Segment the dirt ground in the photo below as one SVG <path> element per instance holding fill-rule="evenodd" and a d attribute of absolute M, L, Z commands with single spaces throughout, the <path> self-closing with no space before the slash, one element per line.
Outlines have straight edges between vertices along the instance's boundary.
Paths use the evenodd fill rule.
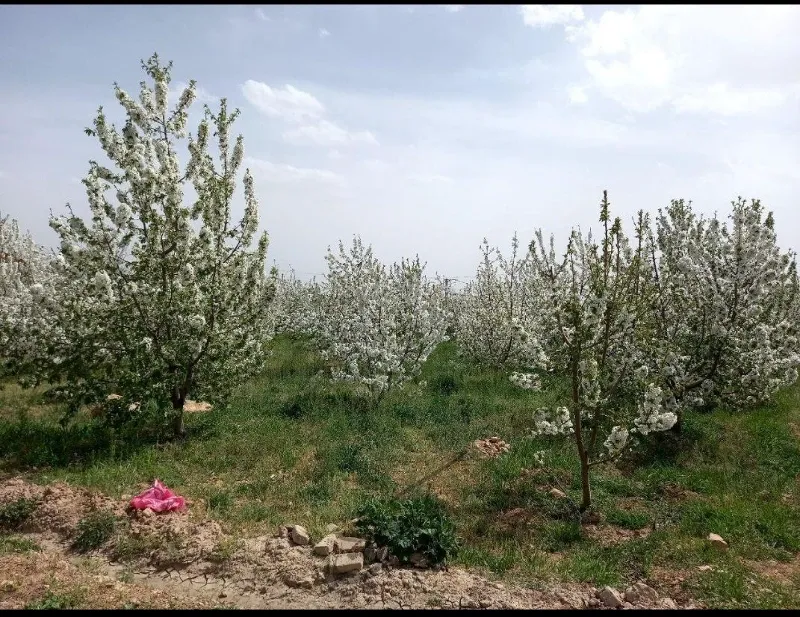
<path fill-rule="evenodd" d="M 37 500 L 38 506 L 13 535 L 36 542 L 36 551 L 0 555 L 0 609 L 20 608 L 55 597 L 75 608 L 570 608 L 601 608 L 594 586 L 570 583 L 531 589 L 494 582 L 458 568 L 438 571 L 394 567 L 377 563 L 351 574 L 333 575 L 326 571 L 324 557 L 313 556 L 311 546 L 296 546 L 278 533 L 240 540 L 226 536 L 216 522 L 201 518 L 190 505 L 185 512 L 160 514 L 128 510 L 126 500 L 117 500 L 61 483 L 41 487 L 18 477 L 0 481 L 0 506 L 24 498 Z M 79 521 L 95 510 L 114 512 L 120 519 L 113 536 L 100 548 L 83 554 L 73 547 Z M 671 602 L 662 598 L 656 602 L 624 608 L 664 608 Z M 689 609 L 693 604 L 678 600 L 678 605 Z"/>

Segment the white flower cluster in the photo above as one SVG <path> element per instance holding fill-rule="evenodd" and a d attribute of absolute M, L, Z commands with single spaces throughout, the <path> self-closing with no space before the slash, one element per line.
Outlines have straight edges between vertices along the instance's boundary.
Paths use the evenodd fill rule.
<path fill-rule="evenodd" d="M 317 334 L 324 356 L 335 364 L 331 373 L 334 378 L 355 381 L 367 387 L 376 400 L 391 388 L 416 377 L 428 356 L 439 343 L 446 339 L 447 314 L 443 302 L 442 286 L 425 278 L 423 265 L 418 258 L 392 265 L 388 271 L 373 254 L 371 247 L 365 247 L 359 237 L 355 237 L 348 252 L 340 241 L 338 255 L 329 250 L 326 258 L 329 270 L 320 298 L 322 307 Z"/>
<path fill-rule="evenodd" d="M 635 431 L 643 435 L 653 432 L 663 431 L 671 429 L 677 423 L 677 414 L 670 411 L 665 411 L 663 403 L 663 394 L 660 388 L 651 383 L 648 387 L 644 394 L 644 402 L 638 406 L 638 415 L 634 420 Z"/>
<path fill-rule="evenodd" d="M 537 391 L 541 389 L 541 380 L 539 376 L 533 373 L 527 373 L 513 372 L 509 378 L 512 383 L 519 387 L 524 389 L 535 390 Z"/>
<path fill-rule="evenodd" d="M 573 423 L 569 409 L 563 406 L 559 406 L 552 410 L 547 408 L 541 408 L 535 411 L 533 417 L 534 427 L 531 432 L 532 436 L 545 435 L 567 435 L 572 433 L 574 429 Z"/>

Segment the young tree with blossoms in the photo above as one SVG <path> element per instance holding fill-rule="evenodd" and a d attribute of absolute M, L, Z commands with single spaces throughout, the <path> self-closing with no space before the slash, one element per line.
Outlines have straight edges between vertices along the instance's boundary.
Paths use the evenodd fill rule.
<path fill-rule="evenodd" d="M 174 434 L 184 434 L 183 404 L 190 396 L 222 404 L 235 386 L 261 368 L 266 355 L 274 284 L 264 273 L 268 238 L 264 232 L 253 247 L 258 225 L 258 206 L 249 169 L 243 173 L 244 216 L 236 223 L 230 214 L 244 152 L 242 135 L 231 144 L 231 129 L 239 111 L 229 112 L 224 98 L 216 115 L 207 107 L 194 136 L 186 132 L 189 109 L 195 97 L 195 81 L 191 81 L 171 110 L 168 105 L 171 64 L 163 65 L 155 54 L 141 65 L 153 84 L 142 82 L 137 99 L 115 84 L 115 94 L 127 117 L 121 130 L 109 123 L 101 107 L 88 134 L 98 139 L 112 166 L 92 160 L 84 182 L 92 217 L 87 222 L 70 210 L 66 216 L 52 217 L 50 223 L 62 241 L 58 269 L 67 283 L 58 294 L 58 336 L 50 338 L 50 352 L 38 359 L 41 376 L 52 382 L 65 381 L 72 410 L 81 404 L 104 401 L 109 393 L 119 393 L 122 406 L 147 401 L 161 409 L 169 406 Z M 176 145 L 185 138 L 189 156 L 182 170 Z M 216 142 L 217 165 L 208 150 L 212 139 Z M 194 197 L 185 196 L 185 185 L 193 188 Z"/>
<path fill-rule="evenodd" d="M 329 270 L 322 298 L 322 317 L 317 336 L 325 358 L 334 362 L 332 378 L 356 382 L 366 387 L 376 404 L 389 390 L 417 376 L 423 364 L 438 343 L 446 339 L 447 312 L 444 307 L 442 287 L 425 279 L 424 266 L 417 258 L 392 265 L 388 272 L 374 255 L 370 246 L 365 247 L 359 237 L 355 237 L 348 252 L 340 241 L 338 255 L 329 250 L 326 256 Z"/>
<path fill-rule="evenodd" d="M 521 364 L 530 355 L 525 342 L 519 335 L 521 325 L 529 331 L 536 326 L 530 318 L 536 314 L 540 296 L 531 273 L 531 265 L 528 259 L 519 255 L 519 243 L 516 233 L 513 238 L 510 258 L 506 259 L 497 248 L 491 248 L 485 238 L 481 246 L 482 257 L 475 279 L 469 283 L 460 295 L 457 315 L 456 336 L 461 351 L 470 358 L 489 365 L 498 367 Z"/>
<path fill-rule="evenodd" d="M 542 348 L 548 348 L 550 361 L 567 375 L 571 387 L 568 405 L 536 410 L 534 417 L 533 435 L 568 435 L 574 438 L 579 459 L 582 490 L 581 512 L 591 507 L 590 469 L 598 464 L 616 459 L 624 450 L 632 433 L 645 434 L 669 429 L 677 419 L 674 413 L 664 409 L 661 389 L 648 379 L 648 369 L 645 352 L 639 344 L 649 311 L 649 275 L 644 244 L 646 217 L 640 212 L 636 230 L 637 244 L 633 249 L 623 233 L 619 217 L 611 222 L 607 197 L 604 191 L 600 220 L 603 225 L 603 236 L 599 244 L 573 229 L 565 257 L 558 263 L 551 238 L 549 251 L 545 247 L 540 230 L 530 246 L 530 255 L 536 274 L 546 285 L 547 307 L 540 313 L 542 332 L 553 331 L 558 337 L 556 345 L 549 337 L 542 340 Z M 511 380 L 523 387 L 536 387 L 517 373 Z"/>

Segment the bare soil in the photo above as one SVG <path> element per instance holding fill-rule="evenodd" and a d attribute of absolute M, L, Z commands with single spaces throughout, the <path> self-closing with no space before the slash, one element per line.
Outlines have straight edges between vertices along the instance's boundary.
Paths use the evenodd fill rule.
<path fill-rule="evenodd" d="M 35 510 L 15 533 L 36 542 L 39 549 L 25 554 L 0 555 L 0 608 L 21 608 L 50 594 L 68 595 L 79 608 L 200 608 L 223 607 L 252 608 L 583 608 L 597 606 L 596 589 L 588 584 L 543 584 L 537 589 L 498 583 L 462 569 L 434 570 L 409 569 L 377 564 L 350 575 L 332 575 L 325 570 L 325 558 L 313 556 L 311 546 L 295 546 L 277 533 L 242 539 L 227 536 L 215 521 L 205 518 L 201 508 L 190 505 L 185 512 L 160 514 L 129 510 L 126 500 L 117 500 L 60 482 L 42 487 L 18 477 L 0 481 L 0 506 L 23 497 L 39 501 Z M 81 555 L 73 546 L 78 523 L 92 511 L 108 510 L 120 518 L 114 534 L 101 548 Z M 676 599 L 680 605 L 691 605 L 691 599 Z"/>

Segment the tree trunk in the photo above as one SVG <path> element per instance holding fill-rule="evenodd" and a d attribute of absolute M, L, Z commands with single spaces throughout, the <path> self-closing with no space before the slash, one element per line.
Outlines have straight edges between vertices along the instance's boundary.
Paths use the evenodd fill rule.
<path fill-rule="evenodd" d="M 184 414 L 183 410 L 185 399 L 185 395 L 176 387 L 173 391 L 172 395 L 173 417 L 173 421 L 172 425 L 174 434 L 177 437 L 181 437 L 185 435 Z"/>
<path fill-rule="evenodd" d="M 676 434 L 681 434 L 682 430 L 683 411 L 679 409 L 676 414 L 677 418 L 676 422 L 670 430 L 672 432 Z"/>
<path fill-rule="evenodd" d="M 591 495 L 589 473 L 589 466 L 588 453 L 582 448 L 579 449 L 579 454 L 581 465 L 582 502 L 581 500 L 580 511 L 581 513 L 585 512 L 591 505 Z"/>

